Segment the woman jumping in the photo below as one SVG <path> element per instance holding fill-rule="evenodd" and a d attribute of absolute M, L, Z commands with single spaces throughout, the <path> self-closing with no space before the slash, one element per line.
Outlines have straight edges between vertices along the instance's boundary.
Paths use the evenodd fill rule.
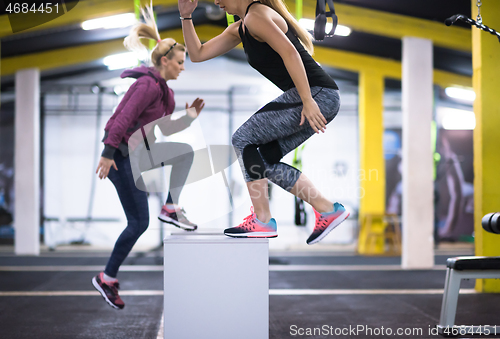
<path fill-rule="evenodd" d="M 232 136 L 232 142 L 244 175 L 252 202 L 251 214 L 238 226 L 226 229 L 223 233 L 232 237 L 265 237 L 269 238 L 277 236 L 277 224 L 270 211 L 269 204 L 267 179 L 310 204 L 314 208 L 316 219 L 314 230 L 307 240 L 308 245 L 318 242 L 349 216 L 343 205 L 329 201 L 317 190 L 309 179 L 297 169 L 279 161 L 288 153 L 304 142 L 315 133 L 324 132 L 328 123 L 333 120 L 339 111 L 340 101 L 337 84 L 331 78 L 311 57 L 313 47 L 310 35 L 298 23 L 288 11 L 282 0 L 215 0 L 215 4 L 230 14 L 236 15 L 242 19 L 228 26 L 224 32 L 203 44 L 199 40 L 190 16 L 198 5 L 198 0 L 179 0 L 178 5 L 181 18 L 184 38 L 191 62 L 201 62 L 223 54 L 242 43 L 249 64 L 282 90 L 283 94 L 263 107 L 249 118 Z M 309 125 L 304 123 L 307 118 Z"/>
<path fill-rule="evenodd" d="M 154 129 L 150 128 L 145 132 L 145 126 L 161 119 L 160 129 L 164 135 L 169 135 L 187 128 L 200 113 L 204 106 L 203 99 L 197 98 L 190 107 L 186 104 L 187 114 L 179 119 L 169 120 L 175 106 L 173 91 L 167 86 L 166 81 L 176 79 L 184 69 L 185 47 L 171 38 L 161 39 L 156 26 L 151 8 L 147 7 L 147 11 L 142 11 L 147 24 L 137 24 L 123 43 L 128 49 L 135 50 L 144 48 L 139 38 L 154 39 L 157 43 L 150 57 L 154 67 L 143 66 L 124 71 L 122 77 L 131 77 L 137 79 L 129 89 L 105 127 L 104 149 L 96 171 L 101 179 L 109 178 L 115 187 L 127 218 L 127 226 L 118 238 L 104 271 L 95 276 L 92 280 L 94 286 L 112 307 L 122 310 L 124 303 L 118 294 L 119 283 L 116 278 L 119 268 L 140 236 L 145 232 L 149 225 L 149 212 L 147 195 L 142 177 L 134 178 L 134 174 L 161 166 L 172 165 L 169 194 L 167 200 L 160 213 L 159 219 L 186 230 L 194 230 L 198 227 L 186 218 L 178 203 L 179 196 L 187 177 L 193 161 L 193 149 L 187 144 L 170 142 L 150 143 L 146 146 L 151 153 L 163 155 L 170 160 L 156 159 L 159 165 L 143 168 L 129 158 L 129 142 L 134 132 L 140 129 L 147 135 L 147 140 L 154 140 Z M 149 151 L 142 154 L 147 157 Z M 142 164 L 148 162 L 138 160 Z"/>

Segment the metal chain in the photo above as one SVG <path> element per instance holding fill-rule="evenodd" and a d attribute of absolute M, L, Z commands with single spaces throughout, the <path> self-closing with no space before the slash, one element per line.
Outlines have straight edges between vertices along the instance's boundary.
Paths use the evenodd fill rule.
<path fill-rule="evenodd" d="M 497 37 L 500 43 L 500 32 L 498 32 L 482 23 L 481 10 L 482 1 L 481 0 L 477 0 L 476 5 L 478 9 L 478 14 L 476 20 L 476 21 L 461 14 L 454 15 L 451 17 L 445 20 L 445 25 L 449 26 L 453 24 L 458 20 L 463 21 L 469 24 L 469 25 L 473 25 L 480 29 L 488 32 L 493 35 L 497 36 Z"/>
<path fill-rule="evenodd" d="M 478 9 L 478 14 L 476 20 L 477 23 L 482 24 L 481 7 L 482 3 L 481 0 L 477 0 L 476 5 Z"/>

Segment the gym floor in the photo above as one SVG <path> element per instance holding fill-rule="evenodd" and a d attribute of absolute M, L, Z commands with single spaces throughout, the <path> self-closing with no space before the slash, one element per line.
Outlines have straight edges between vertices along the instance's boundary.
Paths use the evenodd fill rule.
<path fill-rule="evenodd" d="M 458 249 L 437 250 L 434 269 L 414 271 L 400 270 L 400 257 L 361 257 L 349 251 L 309 252 L 302 251 L 286 252 L 270 252 L 270 339 L 291 338 L 441 338 L 429 331 L 438 323 L 445 277 L 445 262 L 448 257 L 460 255 L 472 255 L 472 247 Z M 91 278 L 105 265 L 109 252 L 91 250 L 78 247 L 52 251 L 42 251 L 40 257 L 14 256 L 12 247 L 0 247 L 0 338 L 107 338 L 162 338 L 163 281 L 162 250 L 143 252 L 132 252 L 120 271 L 121 294 L 126 304 L 124 310 L 116 310 L 107 305 L 91 284 Z M 500 294 L 476 294 L 473 289 L 475 281 L 462 281 L 456 323 L 465 325 L 498 324 Z"/>

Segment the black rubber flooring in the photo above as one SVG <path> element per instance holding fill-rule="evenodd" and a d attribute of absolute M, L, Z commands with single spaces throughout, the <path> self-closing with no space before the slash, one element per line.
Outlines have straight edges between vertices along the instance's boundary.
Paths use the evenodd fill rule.
<path fill-rule="evenodd" d="M 270 339 L 287 338 L 424 338 L 443 338 L 439 335 L 431 333 L 431 329 L 438 323 L 442 296 L 436 295 L 344 295 L 338 296 L 270 296 Z M 500 323 L 497 316 L 500 305 L 500 296 L 480 295 L 464 295 L 459 298 L 457 323 L 475 325 Z M 307 334 L 307 328 L 312 331 L 316 328 L 323 329 L 325 325 L 329 331 L 312 335 L 298 335 L 300 328 Z M 402 330 L 402 335 L 397 335 L 397 330 Z M 335 330 L 340 331 L 339 335 L 335 335 Z M 410 331 L 407 335 L 404 331 Z"/>
<path fill-rule="evenodd" d="M 270 339 L 295 338 L 442 338 L 430 332 L 438 322 L 442 298 L 441 294 L 374 294 L 364 295 L 349 294 L 345 295 L 270 295 Z M 124 310 L 116 310 L 107 305 L 98 294 L 87 296 L 0 296 L 0 338 L 107 338 L 146 338 L 156 339 L 160 325 L 164 299 L 160 296 L 123 296 L 126 306 Z M 336 289 L 343 290 L 374 289 L 442 289 L 444 285 L 445 270 L 406 271 L 382 270 L 354 271 L 346 269 L 333 271 L 270 271 L 270 289 Z M 95 291 L 89 281 L 98 272 L 88 271 L 4 271 L 0 272 L 0 292 L 63 291 Z M 21 257 L 6 253 L 0 253 L 0 266 L 104 266 L 109 253 L 49 252 L 37 257 Z M 500 324 L 500 294 L 467 294 L 460 296 L 456 323 L 469 325 Z M 396 257 L 366 257 L 351 255 L 320 254 L 304 256 L 271 256 L 270 265 L 400 265 L 400 259 Z M 123 271 L 119 275 L 122 291 L 145 290 L 161 291 L 163 287 L 163 271 Z M 127 259 L 123 265 L 161 265 L 161 252 L 144 254 L 136 253 Z M 436 265 L 443 265 L 451 255 L 436 257 Z M 474 281 L 462 281 L 462 288 L 474 288 Z M 218 339 L 208 336 L 194 339 Z"/>
<path fill-rule="evenodd" d="M 41 297 L 1 297 L 0 308 L 0 338 L 31 338 L 35 339 L 68 338 L 122 339 L 127 338 L 156 338 L 163 308 L 163 301 L 161 297 L 155 296 L 130 296 L 126 298 L 126 308 L 119 311 L 113 309 L 104 302 L 101 297 L 84 297 L 80 296 L 70 297 Z"/>

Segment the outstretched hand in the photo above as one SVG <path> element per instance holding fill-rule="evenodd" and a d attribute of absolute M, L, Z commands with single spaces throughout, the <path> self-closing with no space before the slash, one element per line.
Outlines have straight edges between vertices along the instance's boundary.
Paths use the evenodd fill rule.
<path fill-rule="evenodd" d="M 190 106 L 186 102 L 186 108 L 187 114 L 193 118 L 195 118 L 199 115 L 201 111 L 204 107 L 205 105 L 204 100 L 200 98 L 196 98 Z"/>
<path fill-rule="evenodd" d="M 198 0 L 178 0 L 178 6 L 179 12 L 181 17 L 190 17 L 196 8 L 198 4 Z"/>
<path fill-rule="evenodd" d="M 301 115 L 301 119 L 300 124 L 302 126 L 306 119 L 307 119 L 312 129 L 317 133 L 320 131 L 324 133 L 325 132 L 327 120 L 326 119 L 321 112 L 316 102 L 313 100 L 307 103 L 304 103 Z"/>

